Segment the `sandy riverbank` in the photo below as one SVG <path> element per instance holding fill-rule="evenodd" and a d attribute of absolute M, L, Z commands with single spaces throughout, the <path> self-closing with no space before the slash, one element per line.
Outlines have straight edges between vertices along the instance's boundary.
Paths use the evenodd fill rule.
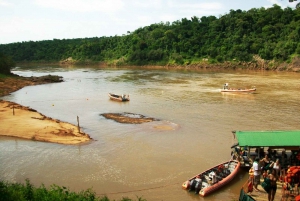
<path fill-rule="evenodd" d="M 69 123 L 64 122 L 44 116 L 44 115 L 28 107 L 23 106 L 12 102 L 0 100 L 0 124 L 1 126 L 0 135 L 5 136 L 9 136 L 22 138 L 32 140 L 65 144 L 77 144 L 90 141 L 91 139 L 88 135 L 82 132 L 79 132 L 78 127 Z"/>
<path fill-rule="evenodd" d="M 5 136 L 9 136 L 21 138 L 38 141 L 57 143 L 64 144 L 77 144 L 87 142 L 92 140 L 89 135 L 84 133 L 81 130 L 79 133 L 78 127 L 69 123 L 47 117 L 31 108 L 20 105 L 12 102 L 0 100 L 0 135 Z M 13 92 L 18 90 L 26 86 L 28 86 L 58 82 L 62 81 L 60 77 L 56 76 L 47 76 L 26 78 L 18 76 L 10 76 L 0 79 L 0 96 L 8 95 Z"/>

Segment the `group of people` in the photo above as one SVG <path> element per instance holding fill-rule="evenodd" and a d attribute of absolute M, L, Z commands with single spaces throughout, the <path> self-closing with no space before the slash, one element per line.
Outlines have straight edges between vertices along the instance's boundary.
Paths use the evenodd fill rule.
<path fill-rule="evenodd" d="M 277 183 L 279 180 L 282 184 L 283 188 L 282 192 L 283 196 L 282 200 L 288 199 L 288 191 L 291 191 L 288 187 L 292 186 L 286 180 L 285 176 L 287 171 L 289 167 L 287 161 L 287 155 L 283 149 L 282 153 L 279 160 L 279 158 L 276 151 L 268 150 L 268 153 L 264 153 L 264 157 L 261 159 L 258 157 L 256 157 L 250 170 L 249 171 L 250 179 L 253 184 L 253 188 L 255 191 L 259 191 L 258 186 L 260 184 L 268 194 L 268 201 L 273 201 L 276 194 L 277 188 Z M 263 178 L 263 182 L 261 184 L 261 177 Z"/>
<path fill-rule="evenodd" d="M 189 187 L 189 191 L 195 191 L 195 194 L 199 194 L 199 193 L 203 186 L 202 187 L 203 181 L 204 181 L 210 186 L 218 182 L 218 176 L 221 177 L 227 175 L 225 174 L 229 174 L 228 171 L 229 171 L 224 165 L 220 165 L 216 168 L 218 169 L 213 169 L 206 177 L 203 175 L 198 175 L 193 179 L 190 182 Z"/>
<path fill-rule="evenodd" d="M 253 171 L 253 187 L 255 191 L 259 191 L 258 186 L 260 183 L 261 177 L 262 175 L 264 179 L 264 183 L 265 181 L 269 187 L 264 189 L 268 192 L 268 201 L 273 201 L 277 190 L 277 182 L 279 178 L 280 167 L 279 160 L 276 160 L 276 162 L 272 162 L 269 158 L 267 154 L 266 154 L 264 158 L 260 159 L 259 157 L 256 157 L 253 163 L 252 169 Z M 277 168 L 274 168 L 274 164 L 275 166 Z"/>

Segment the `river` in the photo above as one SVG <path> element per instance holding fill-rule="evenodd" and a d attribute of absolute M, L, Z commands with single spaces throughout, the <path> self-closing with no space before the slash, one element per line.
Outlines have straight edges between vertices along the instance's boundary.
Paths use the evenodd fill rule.
<path fill-rule="evenodd" d="M 71 191 L 80 191 L 92 188 L 99 196 L 106 195 L 111 199 L 119 200 L 123 197 L 134 199 L 141 197 L 150 201 L 162 200 L 167 201 L 198 200 L 238 200 L 239 192 L 247 177 L 246 171 L 241 170 L 236 178 L 229 184 L 210 196 L 203 198 L 183 190 L 180 185 L 192 176 L 220 163 L 230 159 L 230 147 L 234 142 L 232 130 L 299 130 L 300 73 L 236 70 L 238 71 L 135 69 L 137 68 L 115 68 L 40 66 L 14 68 L 13 73 L 24 76 L 60 75 L 65 82 L 26 87 L 2 98 L 30 107 L 47 116 L 77 125 L 77 115 L 82 129 L 95 140 L 89 143 L 78 145 L 65 145 L 25 140 L 8 137 L 0 137 L 0 179 L 12 182 L 24 182 L 27 177 L 35 186 L 55 184 L 68 187 Z M 138 124 L 122 124 L 105 118 L 100 114 L 129 112 L 161 119 L 150 123 Z M 222 94 L 219 89 L 227 82 L 229 86 L 241 88 L 255 86 L 258 90 L 252 94 Z M 109 100 L 108 92 L 130 94 L 130 101 L 121 103 Z"/>

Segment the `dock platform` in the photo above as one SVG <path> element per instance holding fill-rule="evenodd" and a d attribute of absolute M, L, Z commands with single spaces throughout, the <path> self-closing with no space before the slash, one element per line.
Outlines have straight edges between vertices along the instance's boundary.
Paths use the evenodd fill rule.
<path fill-rule="evenodd" d="M 299 194 L 299 188 L 295 189 L 295 187 L 290 191 L 287 192 L 289 193 L 284 193 L 287 191 L 283 191 L 283 182 L 282 184 L 279 180 L 277 183 L 277 190 L 275 196 L 274 201 L 295 201 L 296 196 L 300 195 Z M 259 191 L 255 191 L 253 188 L 253 192 L 249 193 L 246 193 L 249 195 L 257 201 L 268 201 L 268 196 L 267 192 L 263 189 L 261 185 L 258 185 L 258 187 Z M 263 181 L 264 180 L 261 180 L 261 184 Z"/>

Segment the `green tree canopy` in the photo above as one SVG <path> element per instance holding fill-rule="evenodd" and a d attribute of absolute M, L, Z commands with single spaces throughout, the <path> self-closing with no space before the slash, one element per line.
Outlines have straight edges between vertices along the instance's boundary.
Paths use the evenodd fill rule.
<path fill-rule="evenodd" d="M 11 72 L 11 68 L 15 66 L 15 64 L 11 58 L 7 56 L 0 52 L 0 73 L 5 74 L 10 74 Z"/>
<path fill-rule="evenodd" d="M 0 52 L 4 52 L 17 62 L 36 61 L 60 61 L 71 57 L 74 60 L 81 62 L 113 62 L 125 64 L 144 65 L 151 64 L 164 65 L 169 63 L 174 64 L 185 64 L 198 62 L 204 59 L 210 61 L 218 62 L 229 61 L 251 61 L 254 55 L 258 55 L 262 58 L 268 60 L 287 61 L 293 56 L 299 54 L 300 32 L 300 8 L 284 8 L 284 9 L 274 3 L 273 7 L 267 8 L 253 8 L 247 11 L 239 10 L 230 10 L 228 14 L 220 15 L 219 18 L 212 16 L 204 16 L 200 17 L 194 16 L 190 19 L 186 18 L 172 22 L 162 22 L 139 28 L 132 32 L 128 32 L 122 36 L 101 37 L 72 39 L 19 42 L 8 44 L 0 44 Z"/>

